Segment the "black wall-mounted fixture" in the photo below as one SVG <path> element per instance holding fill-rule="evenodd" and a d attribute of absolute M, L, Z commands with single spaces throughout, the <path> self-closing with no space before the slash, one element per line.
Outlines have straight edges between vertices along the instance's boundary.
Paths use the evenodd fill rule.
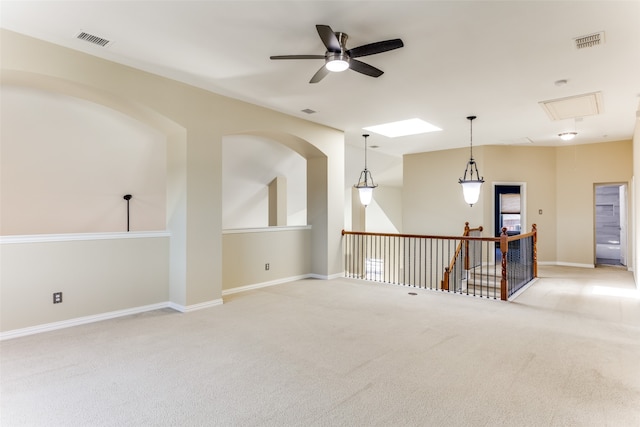
<path fill-rule="evenodd" d="M 127 232 L 131 231 L 130 230 L 130 214 L 129 203 L 132 197 L 132 195 L 128 194 L 123 196 L 123 199 L 126 200 L 127 204 Z"/>

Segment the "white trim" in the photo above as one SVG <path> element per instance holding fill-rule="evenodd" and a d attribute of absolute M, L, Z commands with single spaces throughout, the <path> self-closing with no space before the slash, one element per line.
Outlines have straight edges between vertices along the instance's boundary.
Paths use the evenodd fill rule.
<path fill-rule="evenodd" d="M 248 233 L 271 232 L 291 231 L 300 230 L 309 230 L 313 227 L 310 225 L 305 225 L 303 226 L 275 226 L 260 228 L 233 229 L 228 229 L 222 230 L 222 234 L 241 234 Z"/>
<path fill-rule="evenodd" d="M 223 304 L 223 299 L 217 299 L 201 303 L 185 306 L 173 302 L 169 302 L 167 306 L 175 310 L 183 313 L 187 313 L 207 308 L 218 306 Z"/>
<path fill-rule="evenodd" d="M 169 303 L 164 302 L 155 304 L 131 308 L 93 315 L 55 322 L 24 328 L 12 330 L 0 333 L 0 341 L 15 338 L 46 332 L 102 321 L 116 318 L 165 308 L 169 307 Z"/>
<path fill-rule="evenodd" d="M 584 268 L 591 268 L 591 269 L 595 268 L 595 265 L 593 264 L 570 263 L 566 262 L 556 261 L 549 262 L 551 261 L 538 261 L 538 265 L 549 265 L 573 267 Z"/>
<path fill-rule="evenodd" d="M 286 278 L 278 279 L 266 282 L 264 282 L 243 286 L 233 288 L 221 291 L 223 296 L 261 288 L 267 287 L 299 280 L 307 279 L 313 276 L 308 274 L 306 275 L 294 276 Z"/>
<path fill-rule="evenodd" d="M 264 282 L 243 286 L 233 288 L 221 291 L 223 296 L 224 296 L 246 291 L 267 287 L 290 282 L 299 280 L 310 279 L 331 280 L 333 279 L 344 278 L 344 272 L 340 272 L 329 276 L 314 274 L 308 274 L 278 279 L 272 281 Z"/>
<path fill-rule="evenodd" d="M 312 278 L 322 280 L 331 280 L 335 279 L 344 278 L 345 276 L 344 272 L 334 274 L 330 275 L 326 275 L 310 274 L 309 277 Z"/>
<path fill-rule="evenodd" d="M 527 289 L 536 282 L 540 278 L 536 277 L 530 281 L 528 282 L 522 287 L 508 298 L 509 303 L 510 302 L 514 300 L 519 296 Z"/>
<path fill-rule="evenodd" d="M 16 235 L 0 236 L 0 244 L 42 243 L 47 242 L 76 241 L 111 240 L 112 239 L 147 238 L 170 237 L 170 231 L 147 231 L 145 232 L 118 232 L 96 233 L 79 233 L 57 234 L 29 235 Z"/>
<path fill-rule="evenodd" d="M 492 211 L 494 215 L 492 218 L 492 228 L 495 228 L 495 215 L 496 213 L 494 208 L 496 203 L 495 198 L 495 186 L 520 186 L 521 212 L 521 233 L 525 234 L 532 230 L 527 229 L 527 219 L 526 215 L 527 209 L 527 182 L 505 181 L 497 181 L 492 183 Z M 493 230 L 495 234 L 500 234 L 497 230 Z"/>

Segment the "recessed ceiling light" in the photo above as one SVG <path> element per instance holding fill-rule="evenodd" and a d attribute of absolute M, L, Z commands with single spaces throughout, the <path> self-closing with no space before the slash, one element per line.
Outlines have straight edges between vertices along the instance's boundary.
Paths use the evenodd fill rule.
<path fill-rule="evenodd" d="M 366 127 L 363 129 L 392 138 L 403 136 L 419 134 L 437 131 L 443 130 L 429 123 L 417 118 L 394 122 L 378 125 Z"/>

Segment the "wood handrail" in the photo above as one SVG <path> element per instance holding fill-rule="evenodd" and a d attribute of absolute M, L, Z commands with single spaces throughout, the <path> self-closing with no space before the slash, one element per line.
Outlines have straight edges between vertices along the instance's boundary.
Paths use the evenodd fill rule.
<path fill-rule="evenodd" d="M 489 237 L 459 236 L 426 235 L 414 234 L 384 233 L 349 231 L 343 229 L 341 232 L 342 235 L 356 235 L 371 236 L 392 237 L 415 238 L 428 238 L 432 239 L 455 240 L 482 241 L 487 241 L 500 242 L 500 237 Z M 533 236 L 535 239 L 536 231 L 536 224 L 534 224 L 532 232 L 507 237 L 509 242 Z M 483 231 L 482 225 L 479 227 L 468 230 L 472 231 Z"/>
<path fill-rule="evenodd" d="M 453 271 L 454 267 L 462 248 L 463 241 L 465 242 L 465 269 L 469 270 L 468 263 L 468 249 L 469 239 L 465 239 L 459 242 L 455 252 L 449 265 L 445 270 L 442 282 L 440 287 L 444 290 L 449 290 L 449 276 L 451 271 Z M 465 228 L 462 237 L 469 237 L 470 232 L 475 231 L 482 231 L 483 227 L 482 226 L 472 229 L 469 226 L 469 222 L 465 222 Z"/>
<path fill-rule="evenodd" d="M 348 231 L 342 230 L 342 235 L 356 235 L 371 236 L 392 237 L 415 238 L 427 238 L 434 239 L 453 240 L 466 239 L 471 240 L 494 241 L 499 241 L 499 238 L 493 237 L 453 236 L 431 235 L 407 234 L 380 233 Z"/>

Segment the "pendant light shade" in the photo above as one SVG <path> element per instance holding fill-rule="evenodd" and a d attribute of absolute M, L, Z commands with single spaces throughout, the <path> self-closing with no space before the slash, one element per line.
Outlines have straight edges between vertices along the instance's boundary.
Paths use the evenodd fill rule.
<path fill-rule="evenodd" d="M 371 173 L 367 168 L 367 141 L 368 133 L 363 135 L 365 142 L 365 157 L 364 168 L 360 175 L 359 182 L 353 187 L 358 189 L 360 198 L 361 204 L 366 207 L 371 203 L 373 194 L 373 189 L 378 186 L 374 182 Z"/>
<path fill-rule="evenodd" d="M 473 157 L 472 148 L 472 122 L 477 116 L 468 116 L 467 118 L 470 122 L 470 159 L 467 164 L 463 178 L 459 179 L 459 183 L 462 185 L 465 202 L 472 206 L 479 200 L 480 193 L 482 184 L 484 183 L 484 179 L 480 175 L 478 171 L 477 165 Z"/>

